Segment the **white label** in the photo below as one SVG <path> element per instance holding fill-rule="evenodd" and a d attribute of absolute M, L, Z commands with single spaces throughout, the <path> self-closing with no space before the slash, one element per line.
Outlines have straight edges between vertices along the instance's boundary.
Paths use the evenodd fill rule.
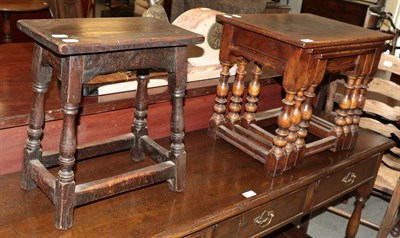
<path fill-rule="evenodd" d="M 77 39 L 64 39 L 61 41 L 68 43 L 75 43 L 80 41 Z"/>
<path fill-rule="evenodd" d="M 224 14 L 226 15 L 223 15 L 223 16 L 228 18 L 232 18 L 232 16 L 228 15 Z"/>
<path fill-rule="evenodd" d="M 239 15 L 233 14 L 232 16 L 236 18 L 241 18 L 241 16 Z"/>
<path fill-rule="evenodd" d="M 393 62 L 386 60 L 383 62 L 383 65 L 386 67 L 392 67 L 393 66 Z"/>
<path fill-rule="evenodd" d="M 68 38 L 68 35 L 62 34 L 52 34 L 52 37 L 55 38 Z"/>
<path fill-rule="evenodd" d="M 241 194 L 246 198 L 249 198 L 253 196 L 258 195 L 253 191 L 252 190 L 248 191 Z"/>
<path fill-rule="evenodd" d="M 314 40 L 310 39 L 301 39 L 301 41 L 307 43 L 314 42 Z"/>

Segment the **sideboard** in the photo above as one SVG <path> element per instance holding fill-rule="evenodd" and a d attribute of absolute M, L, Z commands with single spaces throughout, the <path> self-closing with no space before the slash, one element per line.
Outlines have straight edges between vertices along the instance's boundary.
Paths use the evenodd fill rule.
<path fill-rule="evenodd" d="M 75 208 L 75 225 L 67 231 L 60 231 L 53 227 L 53 206 L 39 189 L 27 192 L 20 188 L 20 172 L 0 176 L 0 205 L 0 237 L 45 237 L 148 237 L 257 237 L 266 235 L 290 223 L 307 217 L 311 212 L 328 204 L 346 194 L 356 191 L 356 205 L 347 229 L 347 237 L 354 237 L 359 224 L 359 217 L 364 203 L 372 188 L 383 151 L 393 145 L 387 138 L 366 130 L 360 130 L 360 136 L 354 149 L 337 152 L 326 151 L 307 157 L 301 164 L 281 176 L 273 178 L 265 173 L 259 163 L 233 146 L 222 140 L 211 140 L 204 129 L 187 133 L 185 140 L 187 151 L 187 170 L 186 189 L 180 193 L 171 192 L 163 183 L 119 195 L 80 207 Z M 79 162 L 76 169 L 80 171 L 75 179 L 80 183 L 128 171 L 144 164 L 131 162 L 128 156 L 129 150 Z M 169 138 L 157 140 L 162 146 L 168 146 Z M 254 195 L 246 198 L 242 194 L 247 192 Z M 57 173 L 57 167 L 50 172 Z M 151 162 L 145 159 L 144 165 Z M 303 232 L 307 225 L 302 225 Z"/>

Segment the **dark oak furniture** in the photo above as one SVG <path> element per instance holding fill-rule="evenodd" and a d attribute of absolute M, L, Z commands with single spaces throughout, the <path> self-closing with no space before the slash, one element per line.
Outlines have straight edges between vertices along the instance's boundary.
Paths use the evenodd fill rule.
<path fill-rule="evenodd" d="M 244 237 L 265 235 L 326 205 L 337 198 L 356 190 L 358 195 L 355 209 L 347 230 L 347 237 L 353 237 L 357 229 L 359 216 L 365 200 L 372 188 L 383 151 L 393 145 L 388 138 L 360 128 L 360 137 L 354 149 L 337 152 L 326 151 L 307 157 L 302 164 L 278 177 L 274 178 L 264 173 L 258 162 L 239 150 L 222 140 L 211 141 L 204 130 L 187 133 L 185 137 L 187 155 L 187 186 L 183 193 L 173 193 L 163 184 L 157 184 L 75 208 L 75 225 L 67 231 L 55 230 L 50 221 L 54 214 L 53 207 L 47 200 L 46 196 L 38 189 L 27 192 L 18 188 L 21 173 L 14 173 L 0 177 L 1 190 L 0 233 L 2 237 L 29 236 L 48 237 L 68 236 L 97 237 Z M 79 162 L 77 166 L 76 182 L 83 183 L 96 179 L 101 179 L 135 169 L 140 166 L 129 159 L 129 150 Z M 246 199 L 242 193 L 253 190 L 257 195 Z M 167 146 L 171 143 L 169 138 L 156 141 L 163 146 Z M 54 175 L 58 173 L 58 168 L 49 170 Z M 273 217 L 267 226 L 268 217 Z M 163 122 L 166 127 L 169 122 Z"/>
<path fill-rule="evenodd" d="M 359 118 L 365 99 L 364 94 L 368 84 L 376 70 L 385 40 L 391 39 L 389 35 L 310 14 L 244 14 L 240 15 L 217 15 L 216 20 L 223 25 L 220 54 L 220 60 L 223 67 L 215 101 L 214 112 L 209 124 L 209 133 L 211 137 L 224 139 L 263 163 L 268 175 L 277 176 L 294 167 L 306 156 L 328 149 L 336 151 L 348 149 L 354 146 L 357 139 Z M 312 104 L 316 88 L 322 80 L 325 73 L 339 72 L 348 76 L 345 95 L 341 101 L 333 124 L 313 115 Z M 282 84 L 286 94 L 282 101 L 284 105 L 282 109 L 256 113 L 260 86 L 259 79 L 263 67 L 271 67 L 283 76 Z M 254 62 L 253 78 L 247 91 L 247 97 L 243 99 L 244 91 L 243 80 L 248 62 Z M 230 66 L 237 64 L 236 78 L 230 91 L 227 83 Z M 277 122 L 276 136 L 260 127 L 263 121 Z M 309 131 L 321 139 L 311 143 L 304 142 Z M 229 106 L 227 106 L 228 93 L 231 93 Z"/>
<path fill-rule="evenodd" d="M 32 71 L 33 43 L 15 43 L 11 44 L 0 44 L 0 98 L 1 103 L 0 112 L 0 145 L 1 149 L 0 164 L 0 175 L 16 172 L 21 170 L 23 150 L 26 140 L 26 133 L 33 94 L 32 89 Z M 94 140 L 100 140 L 124 134 L 130 130 L 134 113 L 134 103 L 136 95 L 136 90 L 127 92 L 97 96 L 82 97 L 77 130 L 77 141 L 81 144 L 86 144 Z M 212 111 L 218 78 L 214 78 L 202 81 L 188 82 L 186 89 L 185 102 L 185 132 L 206 128 L 209 119 L 212 115 Z M 164 125 L 164 122 L 169 121 L 170 113 L 170 99 L 168 86 L 149 88 L 148 92 L 149 100 L 148 132 L 150 137 L 156 139 L 165 137 L 170 134 L 169 127 Z M 61 101 L 56 79 L 49 83 L 45 103 L 45 116 L 46 126 L 43 132 L 46 136 L 42 139 L 42 147 L 46 150 L 57 150 L 59 146 L 59 141 L 62 125 L 62 118 Z M 265 92 L 259 99 L 261 103 L 259 110 L 265 110 L 278 107 L 282 104 L 280 98 L 281 90 L 281 85 L 274 82 L 271 78 L 278 75 L 274 72 L 264 71 L 265 75 L 261 81 L 261 91 Z M 104 130 L 91 130 L 99 124 L 103 125 Z M 251 80 L 247 78 L 246 84 Z M 233 77 L 229 82 L 233 82 Z"/>
<path fill-rule="evenodd" d="M 28 138 L 24 151 L 21 186 L 25 189 L 33 189 L 38 185 L 55 205 L 55 226 L 60 229 L 67 229 L 71 227 L 74 207 L 119 193 L 162 181 L 168 181 L 172 191 L 182 191 L 185 184 L 186 157 L 183 142 L 184 134 L 183 105 L 186 83 L 186 45 L 203 42 L 202 36 L 150 18 L 111 18 L 102 20 L 92 19 L 23 20 L 18 22 L 18 27 L 35 40 L 33 68 L 33 90 L 34 94 L 28 129 Z M 75 185 L 73 168 L 75 164 L 76 140 L 76 119 L 81 98 L 82 85 L 97 75 L 124 70 L 138 69 L 138 87 L 135 104 L 135 119 L 130 133 L 116 138 L 109 139 L 98 144 L 94 143 L 84 146 L 80 151 L 82 157 L 89 157 L 131 147 L 131 158 L 138 162 L 143 161 L 146 153 L 157 163 L 108 178 Z M 169 88 L 172 100 L 171 127 L 171 142 L 170 150 L 165 149 L 156 143 L 148 136 L 146 119 L 148 99 L 147 94 L 148 72 L 151 67 L 165 69 L 168 73 Z M 62 108 L 64 118 L 59 151 L 54 154 L 42 154 L 40 139 L 43 135 L 45 94 L 52 77 L 52 73 L 60 75 Z M 60 168 L 57 176 L 53 176 L 44 166 L 55 164 L 57 160 Z"/>
<path fill-rule="evenodd" d="M 318 1 L 312 0 L 303 0 L 302 3 L 301 13 L 310 13 L 340 21 L 363 27 L 369 27 L 373 26 L 375 18 L 369 15 L 368 11 L 370 7 L 380 7 L 384 6 L 385 0 L 366 1 L 360 0 L 322 0 Z"/>
<path fill-rule="evenodd" d="M 42 0 L 17 0 L 19 1 L 11 0 L 4 0 L 0 1 L 0 11 L 2 12 L 3 16 L 3 43 L 10 43 L 12 42 L 11 31 L 11 26 L 10 17 L 11 13 L 16 12 L 30 12 L 39 11 L 45 9 L 49 7 L 46 1 Z"/>

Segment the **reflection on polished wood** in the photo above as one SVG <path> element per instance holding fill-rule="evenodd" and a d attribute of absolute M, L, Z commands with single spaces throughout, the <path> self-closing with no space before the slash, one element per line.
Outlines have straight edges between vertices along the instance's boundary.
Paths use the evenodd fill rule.
<path fill-rule="evenodd" d="M 204 130 L 187 133 L 185 140 L 188 154 L 187 161 L 187 186 L 183 193 L 173 193 L 163 184 L 157 184 L 75 208 L 75 225 L 67 231 L 54 230 L 52 222 L 54 210 L 52 205 L 39 189 L 27 192 L 19 188 L 20 173 L 14 173 L 0 177 L 1 190 L 0 233 L 1 237 L 30 236 L 47 237 L 71 236 L 94 237 L 181 237 L 191 234 L 207 234 L 211 237 L 219 235 L 226 237 L 249 237 L 253 235 L 265 235 L 303 216 L 352 191 L 357 190 L 364 196 L 371 191 L 380 155 L 386 149 L 392 145 L 389 139 L 372 132 L 361 129 L 359 139 L 354 149 L 337 152 L 326 151 L 307 157 L 302 164 L 278 177 L 273 178 L 264 173 L 261 165 L 244 153 L 222 140 L 211 141 Z M 153 163 L 149 160 L 139 163 L 133 163 L 129 158 L 130 151 L 126 151 L 83 161 L 77 163 L 76 182 L 82 183 L 123 173 Z M 261 228 L 253 221 L 265 211 L 273 210 L 275 215 L 269 226 Z M 356 179 L 346 184 L 340 181 L 350 173 L 356 173 Z M 243 197 L 242 193 L 253 190 L 258 195 L 248 198 Z M 165 138 L 156 142 L 163 146 L 169 146 L 171 139 Z M 59 171 L 56 167 L 49 170 L 54 176 Z M 348 225 L 354 227 L 359 223 L 353 219 Z"/>
<path fill-rule="evenodd" d="M 221 137 L 263 163 L 268 174 L 275 177 L 295 167 L 307 156 L 328 149 L 336 151 L 352 148 L 357 140 L 359 119 L 365 100 L 364 95 L 368 84 L 376 70 L 385 40 L 391 39 L 389 35 L 309 14 L 243 14 L 241 15 L 217 15 L 216 20 L 224 26 L 220 54 L 220 60 L 223 67 L 215 101 L 214 114 L 209 121 L 209 135 L 214 138 Z M 315 89 L 321 82 L 325 73 L 336 73 L 338 72 L 348 75 L 345 94 L 339 105 L 336 117 L 332 123 L 313 115 L 312 102 L 315 97 Z M 259 66 L 272 68 L 283 75 L 282 85 L 285 91 L 282 112 L 272 111 L 253 115 L 257 108 Z M 255 62 L 255 67 L 253 71 L 254 79 L 248 90 L 249 97 L 242 101 L 243 93 L 242 78 L 247 73 L 244 69 L 247 62 Z M 232 86 L 229 107 L 226 106 L 229 93 L 226 87 L 225 81 L 229 74 L 229 69 L 234 64 L 238 65 L 236 80 Z M 260 120 L 270 120 L 274 118 L 277 123 L 276 135 L 262 129 L 258 125 Z M 308 131 L 322 139 L 312 143 L 305 143 Z"/>
<path fill-rule="evenodd" d="M 11 33 L 10 17 L 11 13 L 16 12 L 30 12 L 39 11 L 45 9 L 49 7 L 47 2 L 43 0 L 17 0 L 19 1 L 11 0 L 1 0 L 0 3 L 0 11 L 2 12 L 3 16 L 3 43 L 10 43 L 12 42 Z"/>

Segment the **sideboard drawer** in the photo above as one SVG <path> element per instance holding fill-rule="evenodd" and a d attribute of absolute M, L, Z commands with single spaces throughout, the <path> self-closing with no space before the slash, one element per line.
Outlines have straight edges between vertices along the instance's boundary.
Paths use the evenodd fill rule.
<path fill-rule="evenodd" d="M 367 159 L 361 162 L 346 169 L 336 173 L 320 181 L 316 194 L 314 202 L 314 207 L 318 206 L 326 201 L 337 197 L 344 192 L 350 190 L 364 182 L 373 177 L 375 168 L 379 154 Z"/>
<path fill-rule="evenodd" d="M 213 237 L 248 237 L 264 231 L 269 230 L 286 221 L 290 218 L 302 213 L 305 200 L 306 198 L 307 190 L 305 188 L 279 198 L 248 211 L 216 225 Z"/>

